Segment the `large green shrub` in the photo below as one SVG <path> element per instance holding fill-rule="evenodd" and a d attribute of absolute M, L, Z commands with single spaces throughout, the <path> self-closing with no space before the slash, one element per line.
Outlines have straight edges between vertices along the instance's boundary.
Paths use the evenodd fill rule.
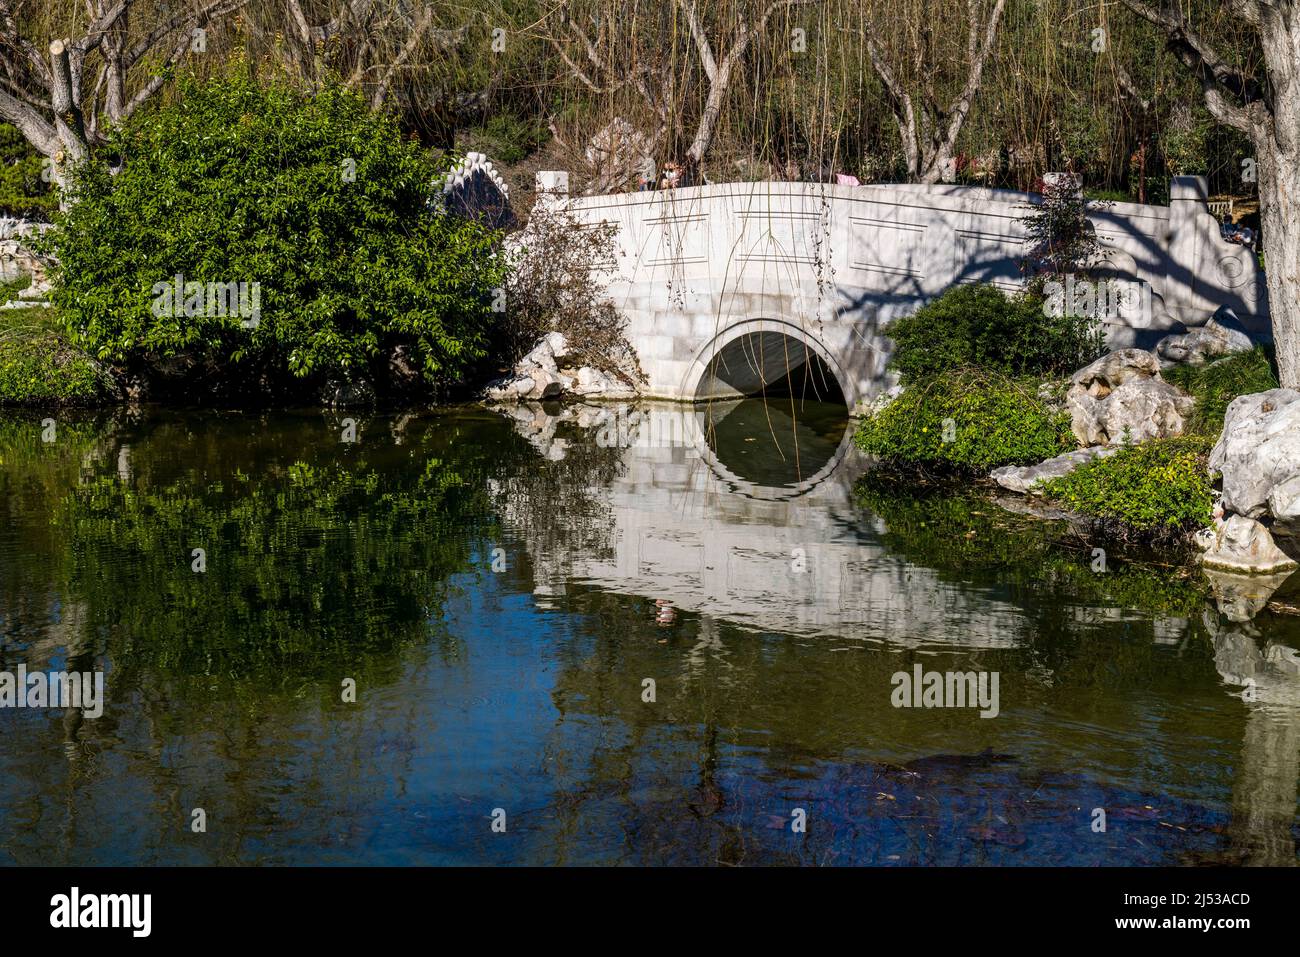
<path fill-rule="evenodd" d="M 854 437 L 859 447 L 892 465 L 941 472 L 985 473 L 1002 465 L 1035 463 L 1075 448 L 1068 415 L 1051 408 L 1038 397 L 1034 387 L 997 374 L 973 370 L 957 370 L 917 382 L 883 410 L 865 416 Z"/>
<path fill-rule="evenodd" d="M 1149 441 L 1124 448 L 1107 457 L 1094 459 L 1067 475 L 1042 484 L 1040 490 L 1048 498 L 1103 525 L 1120 536 L 1160 537 L 1173 536 L 1209 525 L 1212 507 L 1212 486 L 1207 464 L 1210 441 L 1202 436 Z"/>
<path fill-rule="evenodd" d="M 505 278 L 494 235 L 469 222 L 436 213 L 438 170 L 386 115 L 372 112 L 357 95 L 331 86 L 309 96 L 275 83 L 265 86 L 237 77 L 183 85 L 177 101 L 138 119 L 114 135 L 107 158 L 125 161 L 115 176 L 103 161 L 84 165 L 75 182 L 76 201 L 51 242 L 60 260 L 53 297 L 74 340 L 99 358 L 138 367 L 183 369 L 189 382 L 213 379 L 275 394 L 300 380 L 379 378 L 396 357 L 431 385 L 452 382 L 487 351 L 493 292 Z M 222 315 L 221 288 L 205 284 L 248 283 L 243 312 Z M 180 276 L 183 283 L 184 310 L 167 301 L 166 288 Z"/>
<path fill-rule="evenodd" d="M 1063 375 L 1082 367 L 1102 354 L 1102 337 L 1096 323 L 1090 318 L 1046 315 L 1041 297 L 1026 294 L 1012 297 L 992 285 L 968 284 L 955 286 L 911 315 L 894 320 L 887 330 L 895 345 L 892 363 L 904 383 L 960 367 L 974 367 L 1012 375 Z"/>

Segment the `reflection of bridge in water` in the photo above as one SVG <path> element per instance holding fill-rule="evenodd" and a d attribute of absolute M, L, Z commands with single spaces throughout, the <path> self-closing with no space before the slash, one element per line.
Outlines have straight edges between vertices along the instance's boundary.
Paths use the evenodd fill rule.
<path fill-rule="evenodd" d="M 542 172 L 538 178 L 539 201 L 566 210 L 583 227 L 612 226 L 617 247 L 609 261 L 592 264 L 608 282 L 611 301 L 628 322 L 627 333 L 646 378 L 645 395 L 685 401 L 751 395 L 791 374 L 823 379 L 854 408 L 887 385 L 888 324 L 956 284 L 990 283 L 1011 292 L 1024 286 L 1020 263 L 1027 251 L 1024 216 L 1037 195 L 977 187 L 904 184 L 856 186 L 793 182 L 728 183 L 680 189 L 597 196 L 569 196 L 566 173 Z M 1261 270 L 1251 249 L 1226 242 L 1206 204 L 1207 182 L 1199 177 L 1178 177 L 1171 182 L 1168 207 L 1123 203 L 1091 204 L 1088 218 L 1104 251 L 1106 273 L 1149 291 L 1150 309 L 1124 310 L 1106 319 L 1110 345 L 1150 347 L 1179 321 L 1197 325 L 1221 308 L 1230 308 L 1252 331 L 1267 335 L 1267 302 Z"/>
<path fill-rule="evenodd" d="M 915 566 L 888 551 L 879 540 L 884 525 L 853 503 L 852 485 L 863 469 L 842 416 L 835 437 L 803 443 L 796 470 L 792 446 L 785 450 L 792 472 L 784 484 L 757 484 L 736 461 L 742 452 L 716 426 L 738 413 L 734 404 L 707 407 L 653 406 L 637 410 L 589 407 L 550 418 L 538 409 L 523 431 L 551 458 L 565 454 L 565 441 L 556 428 L 567 422 L 584 428 L 605 446 L 617 444 L 622 473 L 606 488 L 592 490 L 606 505 L 612 521 L 600 554 L 588 548 L 567 550 L 530 542 L 538 596 L 561 593 L 570 582 L 672 603 L 678 609 L 728 620 L 752 629 L 905 643 L 932 642 L 977 646 L 1014 646 L 1035 627 L 1017 606 L 940 577 L 934 569 Z M 775 438 L 779 441 L 792 424 L 778 402 L 770 404 Z M 755 435 L 747 445 L 763 457 L 775 454 Z"/>

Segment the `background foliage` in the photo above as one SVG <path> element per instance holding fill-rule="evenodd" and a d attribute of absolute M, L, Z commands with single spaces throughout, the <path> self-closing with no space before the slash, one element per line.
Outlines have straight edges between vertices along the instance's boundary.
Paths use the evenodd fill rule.
<path fill-rule="evenodd" d="M 27 142 L 13 125 L 0 122 L 0 213 L 17 218 L 48 220 L 58 207 L 57 195 L 44 173 L 46 161 Z"/>

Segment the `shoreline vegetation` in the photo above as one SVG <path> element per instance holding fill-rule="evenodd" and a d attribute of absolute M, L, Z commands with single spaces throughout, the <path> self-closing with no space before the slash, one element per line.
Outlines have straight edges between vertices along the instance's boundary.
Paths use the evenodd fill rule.
<path fill-rule="evenodd" d="M 1107 354 L 1084 322 L 1062 337 L 1059 318 L 1050 315 L 1032 288 L 1018 297 L 970 287 L 948 292 L 893 328 L 896 349 L 891 365 L 900 372 L 901 385 L 879 400 L 858 423 L 853 440 L 872 459 L 878 477 L 892 476 L 899 484 L 968 485 L 994 493 L 1005 487 L 1024 494 L 1024 510 L 1070 520 L 1100 541 L 1159 547 L 1187 562 L 1204 549 L 1196 537 L 1216 527 L 1219 475 L 1210 468 L 1210 452 L 1223 431 L 1225 412 L 1233 399 L 1278 388 L 1278 376 L 1270 351 L 1259 345 L 1198 364 L 1173 365 L 1142 379 L 1172 396 L 1167 407 L 1172 419 L 1131 418 L 1122 434 L 1101 445 L 1092 444 L 1088 404 L 1097 388 L 1088 372 L 1126 363 L 1154 368 L 1154 356 L 1136 349 Z M 1014 342 L 997 330 L 1013 323 L 1032 350 L 996 349 L 997 342 Z M 1078 361 L 1085 368 L 1062 377 Z"/>

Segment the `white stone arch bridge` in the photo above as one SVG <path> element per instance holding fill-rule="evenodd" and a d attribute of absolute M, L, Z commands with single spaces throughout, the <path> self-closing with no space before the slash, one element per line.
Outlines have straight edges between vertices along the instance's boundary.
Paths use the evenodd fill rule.
<path fill-rule="evenodd" d="M 562 205 L 582 227 L 616 226 L 618 251 L 610 261 L 590 264 L 608 279 L 608 295 L 629 322 L 628 333 L 646 375 L 649 397 L 691 401 L 754 394 L 793 381 L 818 394 L 839 392 L 852 409 L 889 384 L 887 324 L 957 283 L 989 282 L 1010 291 L 1023 285 L 1018 263 L 1026 252 L 1022 219 L 1036 195 L 980 187 L 904 185 L 842 186 L 819 183 L 759 182 L 584 197 L 569 196 L 566 173 L 538 175 L 539 202 Z M 1111 347 L 1150 346 L 1178 322 L 1198 325 L 1222 308 L 1231 309 L 1249 331 L 1264 337 L 1269 327 L 1262 272 L 1251 249 L 1222 241 L 1201 177 L 1180 177 L 1172 183 L 1170 206 L 1108 203 L 1090 213 L 1113 274 L 1149 286 L 1153 308 L 1146 315 L 1108 328 Z"/>

